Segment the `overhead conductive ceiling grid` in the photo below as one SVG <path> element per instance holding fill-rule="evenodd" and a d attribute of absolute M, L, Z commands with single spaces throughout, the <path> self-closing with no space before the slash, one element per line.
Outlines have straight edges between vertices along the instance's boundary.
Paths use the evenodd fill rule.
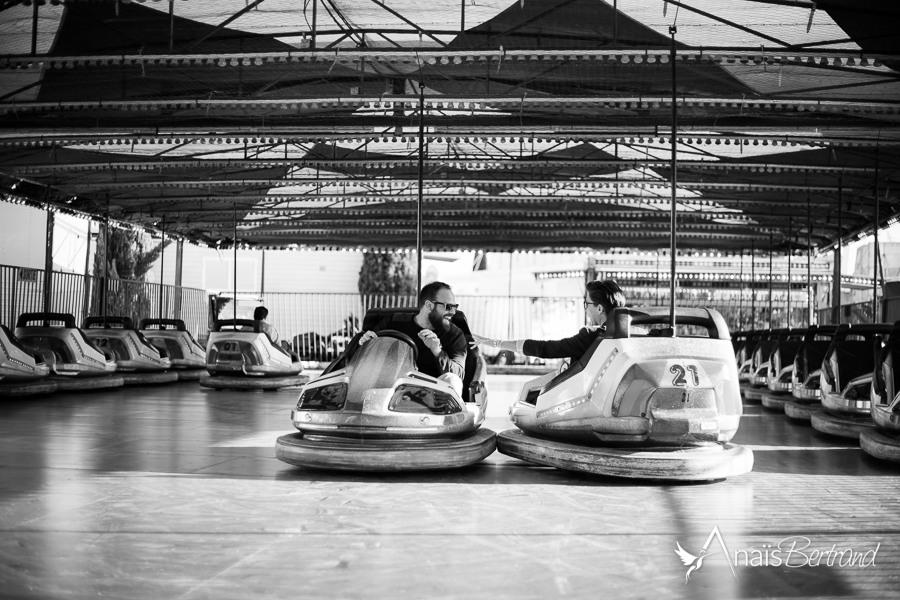
<path fill-rule="evenodd" d="M 416 206 L 420 196 L 424 207 L 424 245 L 430 249 L 667 248 L 674 184 L 680 248 L 742 251 L 770 243 L 779 250 L 823 249 L 898 220 L 897 182 L 900 165 L 900 7 L 873 0 L 714 0 L 694 1 L 510 0 L 502 1 L 314 0 L 123 2 L 85 0 L 35 5 L 13 2 L 0 3 L 0 187 L 6 199 L 41 204 L 124 221 L 206 243 L 233 242 L 236 218 L 238 243 L 267 247 L 407 247 L 415 244 Z M 668 26 L 675 24 L 676 172 L 671 169 L 673 45 Z"/>

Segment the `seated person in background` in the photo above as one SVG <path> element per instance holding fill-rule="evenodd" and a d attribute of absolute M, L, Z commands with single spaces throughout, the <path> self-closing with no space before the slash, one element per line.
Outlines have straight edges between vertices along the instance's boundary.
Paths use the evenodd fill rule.
<path fill-rule="evenodd" d="M 461 397 L 462 393 L 462 382 L 464 378 L 467 347 L 464 335 L 460 329 L 450 322 L 458 306 L 455 302 L 455 297 L 448 284 L 440 282 L 433 282 L 423 287 L 418 298 L 419 313 L 413 314 L 396 314 L 385 318 L 370 331 L 364 331 L 359 340 L 360 346 L 377 337 L 376 332 L 384 330 L 395 330 L 407 334 L 415 343 L 418 350 L 417 369 L 423 373 L 448 382 Z"/>
<path fill-rule="evenodd" d="M 569 358 L 571 363 L 579 360 L 597 338 L 604 334 L 607 314 L 615 308 L 625 306 L 625 296 L 615 281 L 611 280 L 588 282 L 586 286 L 584 305 L 587 317 L 591 325 L 583 328 L 574 336 L 558 340 L 499 340 L 473 335 L 475 342 L 500 349 L 514 351 L 524 355 L 545 358 Z"/>
<path fill-rule="evenodd" d="M 277 344 L 279 340 L 279 335 L 277 329 L 269 323 L 265 321 L 269 311 L 263 306 L 255 307 L 254 314 L 254 320 L 261 321 L 261 330 L 269 336 L 273 344 Z"/>

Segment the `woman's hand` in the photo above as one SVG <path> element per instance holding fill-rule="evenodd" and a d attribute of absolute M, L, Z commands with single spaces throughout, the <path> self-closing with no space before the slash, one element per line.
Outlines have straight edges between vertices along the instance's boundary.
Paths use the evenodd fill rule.
<path fill-rule="evenodd" d="M 472 334 L 474 341 L 469 344 L 473 348 L 479 345 L 484 345 L 494 347 L 499 347 L 500 340 L 496 340 L 491 338 L 480 336 L 476 334 Z"/>

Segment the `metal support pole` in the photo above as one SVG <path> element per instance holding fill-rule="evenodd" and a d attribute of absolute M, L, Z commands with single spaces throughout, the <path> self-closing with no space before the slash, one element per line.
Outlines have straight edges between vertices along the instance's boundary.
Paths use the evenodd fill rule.
<path fill-rule="evenodd" d="M 161 235 L 160 258 L 161 263 L 160 266 L 159 301 L 158 312 L 158 319 L 164 319 L 163 306 L 164 283 L 165 253 L 165 215 L 162 220 Z"/>
<path fill-rule="evenodd" d="M 169 0 L 169 18 L 170 22 L 169 41 L 169 51 L 173 53 L 174 37 L 174 0 Z"/>
<path fill-rule="evenodd" d="M 792 324 L 791 305 L 792 269 L 792 217 L 789 217 L 789 224 L 788 247 L 787 251 L 788 265 L 787 290 L 787 327 L 791 328 Z"/>
<path fill-rule="evenodd" d="M 38 6 L 39 4 L 37 0 L 32 1 L 33 8 L 31 50 L 31 55 L 34 56 L 37 54 L 37 45 L 38 23 Z"/>
<path fill-rule="evenodd" d="M 460 34 L 462 35 L 465 31 L 465 8 L 466 0 L 461 0 L 461 17 Z"/>
<path fill-rule="evenodd" d="M 676 137 L 677 131 L 677 111 L 676 64 L 676 56 L 675 35 L 678 29 L 673 25 L 669 27 L 671 39 L 670 55 L 672 84 L 671 141 L 671 183 L 670 230 L 670 251 L 671 255 L 670 274 L 670 293 L 671 297 L 670 306 L 670 320 L 672 331 L 672 336 L 676 338 L 676 291 L 677 285 L 676 260 L 677 203 L 676 199 L 677 177 L 677 141 Z"/>
<path fill-rule="evenodd" d="M 265 254 L 265 250 L 263 248 L 261 259 L 261 276 L 260 289 L 261 295 L 265 295 L 265 279 L 266 269 L 265 271 L 266 263 L 265 258 L 266 258 Z"/>
<path fill-rule="evenodd" d="M 880 259 L 879 238 L 880 210 L 879 189 L 879 156 L 878 149 L 876 146 L 875 153 L 875 182 L 874 186 L 875 204 L 874 239 L 874 247 L 873 252 L 874 256 L 873 267 L 873 308 L 872 321 L 873 323 L 881 321 L 881 319 L 878 308 L 879 257 Z"/>
<path fill-rule="evenodd" d="M 87 231 L 85 255 L 85 264 L 83 284 L 82 307 L 81 316 L 83 321 L 89 315 L 90 297 L 90 257 L 92 230 L 93 220 L 87 220 Z"/>
<path fill-rule="evenodd" d="M 316 33 L 317 11 L 317 0 L 312 0 L 313 4 L 312 12 L 311 35 L 310 49 L 316 49 Z"/>
<path fill-rule="evenodd" d="M 101 291 L 101 314 L 104 318 L 104 326 L 106 323 L 106 319 L 108 311 L 109 275 L 109 262 L 110 258 L 109 251 L 109 217 L 107 212 L 104 222 L 104 236 L 103 273 Z"/>
<path fill-rule="evenodd" d="M 739 327 L 742 331 L 744 328 L 743 301 L 743 289 L 744 285 L 743 274 L 743 259 L 744 253 L 743 248 L 741 248 L 740 261 L 739 291 Z"/>
<path fill-rule="evenodd" d="M 173 311 L 173 317 L 176 319 L 181 319 L 182 297 L 183 254 L 184 243 L 184 239 L 179 239 L 176 244 L 176 248 L 175 279 L 174 284 L 176 289 L 175 292 L 175 305 Z"/>
<path fill-rule="evenodd" d="M 751 325 L 751 329 L 755 329 L 757 321 L 755 311 L 755 302 L 756 298 L 755 293 L 755 240 L 751 240 L 751 282 L 750 286 L 751 292 L 751 317 L 752 321 Z"/>
<path fill-rule="evenodd" d="M 840 178 L 838 188 L 838 244 L 835 250 L 832 293 L 832 305 L 833 309 L 836 313 L 833 320 L 835 324 L 841 324 L 842 320 L 841 301 L 842 303 L 841 288 L 842 260 L 843 232 L 842 218 L 843 214 L 842 197 L 842 178 Z"/>
<path fill-rule="evenodd" d="M 43 285 L 43 312 L 47 313 L 52 311 L 53 262 L 53 244 L 55 217 L 55 213 L 48 207 L 46 212 L 47 216 L 46 225 L 45 254 L 45 261 Z M 45 326 L 50 325 L 45 320 Z"/>
<path fill-rule="evenodd" d="M 237 230 L 236 207 L 236 203 L 233 203 L 233 283 L 233 320 L 237 319 L 236 311 L 237 301 Z"/>
<path fill-rule="evenodd" d="M 773 232 L 770 232 L 769 257 L 769 271 L 768 294 L 769 329 L 773 329 L 773 257 L 774 253 L 773 242 Z"/>
<path fill-rule="evenodd" d="M 422 265 L 423 231 L 423 190 L 424 168 L 424 113 L 425 109 L 424 104 L 424 86 L 420 81 L 419 90 L 419 145 L 418 168 L 418 187 L 417 210 L 416 246 L 417 258 L 417 290 L 421 290 L 422 286 Z"/>
<path fill-rule="evenodd" d="M 810 200 L 808 196 L 807 201 L 807 288 L 808 316 L 807 325 L 812 326 L 817 319 L 815 319 L 814 309 L 812 280 L 811 275 L 811 213 Z"/>

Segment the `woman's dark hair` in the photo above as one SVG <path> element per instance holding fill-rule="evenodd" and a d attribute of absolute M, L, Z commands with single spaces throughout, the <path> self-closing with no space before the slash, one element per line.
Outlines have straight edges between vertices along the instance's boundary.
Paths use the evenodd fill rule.
<path fill-rule="evenodd" d="M 260 306 L 255 308 L 254 313 L 254 320 L 263 320 L 267 318 L 268 314 L 268 309 L 262 306 Z"/>
<path fill-rule="evenodd" d="M 609 313 L 615 308 L 625 306 L 626 300 L 623 292 L 616 282 L 611 279 L 601 281 L 591 281 L 586 284 L 586 290 L 591 302 L 598 304 L 603 308 L 605 313 Z"/>

